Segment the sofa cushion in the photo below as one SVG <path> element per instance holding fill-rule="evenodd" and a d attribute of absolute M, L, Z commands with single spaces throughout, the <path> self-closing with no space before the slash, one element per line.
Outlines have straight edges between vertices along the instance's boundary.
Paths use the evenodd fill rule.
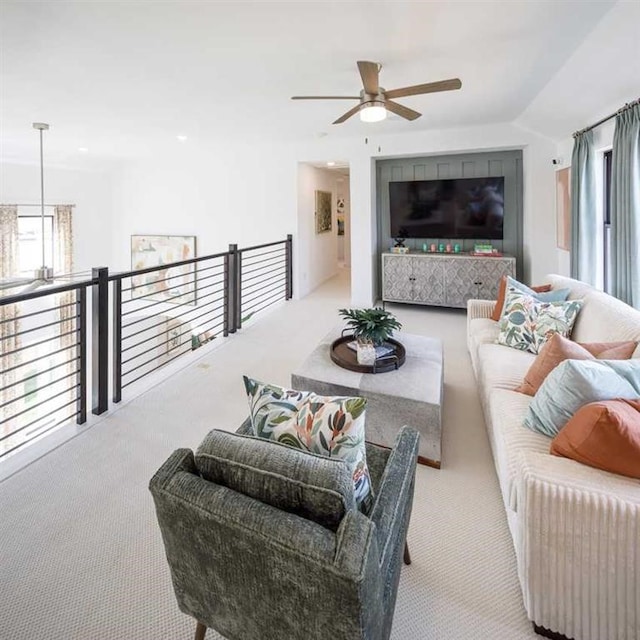
<path fill-rule="evenodd" d="M 560 431 L 580 407 L 591 402 L 621 398 L 632 399 L 640 397 L 640 361 L 636 360 L 564 360 L 547 377 L 533 398 L 524 421 L 525 426 L 540 433 L 553 437 Z"/>
<path fill-rule="evenodd" d="M 321 396 L 311 392 L 293 390 L 260 382 L 244 376 L 244 381 L 249 403 L 249 413 L 255 435 L 280 442 L 300 449 L 329 457 L 336 457 L 345 461 L 352 472 L 356 502 L 366 512 L 372 502 L 373 494 L 370 477 L 366 462 L 365 433 L 365 415 L 366 399 L 359 397 Z"/>
<path fill-rule="evenodd" d="M 523 380 L 524 376 L 537 356 L 528 352 L 521 351 L 493 343 L 479 345 L 479 373 L 482 387 L 489 389 L 499 388 L 513 391 Z"/>
<path fill-rule="evenodd" d="M 571 335 L 573 326 L 582 306 L 582 302 L 577 300 L 561 302 L 540 302 L 510 286 L 507 290 L 507 294 L 504 311 L 499 324 L 500 330 L 497 343 L 517 349 L 537 353 L 552 334 L 557 333 L 567 337 Z"/>
<path fill-rule="evenodd" d="M 550 451 L 554 455 L 566 457 L 596 468 L 618 474 L 640 479 L 640 400 L 612 400 L 608 401 L 590 403 L 581 407 L 552 441 Z"/>
<path fill-rule="evenodd" d="M 497 322 L 501 319 L 505 301 L 508 282 L 509 283 L 516 288 L 543 301 L 544 297 L 539 297 L 534 294 L 549 292 L 552 288 L 550 284 L 529 287 L 508 276 L 502 276 L 499 285 L 496 303 L 492 314 L 491 319 Z M 567 289 L 567 296 L 569 292 Z M 565 297 L 561 299 L 566 299 L 566 295 Z"/>
<path fill-rule="evenodd" d="M 335 531 L 348 510 L 355 509 L 355 502 L 352 478 L 348 466 L 341 460 L 304 452 L 276 442 L 256 437 L 236 434 L 213 429 L 198 447 L 195 457 L 196 465 L 202 477 L 282 510 L 304 517 Z"/>
<path fill-rule="evenodd" d="M 558 364 L 568 359 L 583 360 L 596 359 L 630 359 L 638 343 L 632 341 L 611 343 L 576 343 L 558 334 L 554 334 L 543 347 L 526 374 L 522 383 L 516 390 L 531 396 L 535 394 L 547 376 Z"/>

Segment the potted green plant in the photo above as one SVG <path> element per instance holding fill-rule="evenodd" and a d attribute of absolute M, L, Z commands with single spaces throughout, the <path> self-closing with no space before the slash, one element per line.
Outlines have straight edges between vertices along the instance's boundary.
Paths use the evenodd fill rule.
<path fill-rule="evenodd" d="M 376 358 L 375 347 L 381 345 L 390 338 L 394 330 L 399 330 L 402 326 L 392 313 L 380 308 L 369 308 L 367 309 L 340 309 L 339 314 L 347 320 L 347 327 L 352 330 L 357 343 L 357 359 L 359 364 L 374 365 Z"/>

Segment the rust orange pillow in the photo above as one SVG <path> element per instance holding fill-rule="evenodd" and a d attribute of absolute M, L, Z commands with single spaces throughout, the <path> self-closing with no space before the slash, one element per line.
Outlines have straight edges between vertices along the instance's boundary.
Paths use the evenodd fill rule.
<path fill-rule="evenodd" d="M 638 343 L 634 341 L 603 343 L 577 343 L 558 334 L 553 334 L 544 345 L 537 357 L 525 375 L 523 382 L 514 390 L 533 397 L 549 373 L 558 365 L 565 360 L 569 359 L 578 360 L 601 359 L 614 360 L 630 359 L 636 348 Z"/>
<path fill-rule="evenodd" d="M 640 479 L 640 399 L 636 400 L 613 400 L 589 403 L 580 408 L 555 437 L 552 441 L 550 450 L 551 454 L 572 459 L 586 465 L 625 476 Z"/>
<path fill-rule="evenodd" d="M 504 306 L 506 294 L 507 278 L 506 276 L 502 276 L 499 286 L 496 304 L 492 314 L 491 319 L 495 321 L 499 321 L 501 317 Z M 530 288 L 537 293 L 544 293 L 550 291 L 552 287 L 550 284 L 535 286 Z"/>

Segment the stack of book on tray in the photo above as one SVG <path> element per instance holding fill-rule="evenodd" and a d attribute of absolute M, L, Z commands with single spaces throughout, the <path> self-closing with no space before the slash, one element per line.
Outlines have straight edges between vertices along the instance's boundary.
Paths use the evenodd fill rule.
<path fill-rule="evenodd" d="M 387 342 L 382 345 L 375 347 L 376 355 L 376 359 L 379 359 L 395 353 L 395 348 Z M 355 340 L 347 343 L 348 348 L 349 348 L 355 352 L 357 349 L 357 343 Z"/>

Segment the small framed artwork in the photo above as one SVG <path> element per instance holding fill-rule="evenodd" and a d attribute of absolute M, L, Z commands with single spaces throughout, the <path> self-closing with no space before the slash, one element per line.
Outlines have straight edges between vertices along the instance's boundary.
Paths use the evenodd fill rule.
<path fill-rule="evenodd" d="M 337 235 L 340 236 L 344 236 L 345 234 L 345 227 L 344 214 L 338 213 L 337 216 Z"/>
<path fill-rule="evenodd" d="M 570 251 L 571 211 L 571 181 L 570 166 L 556 172 L 556 205 L 557 227 L 557 247 L 566 251 Z"/>
<path fill-rule="evenodd" d="M 162 301 L 179 304 L 196 305 L 196 295 L 195 269 L 193 264 L 172 266 L 173 263 L 196 258 L 196 236 L 131 235 L 131 260 L 132 270 L 140 270 L 152 267 L 163 267 L 150 272 L 132 276 L 131 281 L 131 298 L 144 298 L 148 300 Z"/>
<path fill-rule="evenodd" d="M 315 193 L 315 216 L 316 234 L 332 231 L 332 196 L 331 192 L 316 190 Z"/>

